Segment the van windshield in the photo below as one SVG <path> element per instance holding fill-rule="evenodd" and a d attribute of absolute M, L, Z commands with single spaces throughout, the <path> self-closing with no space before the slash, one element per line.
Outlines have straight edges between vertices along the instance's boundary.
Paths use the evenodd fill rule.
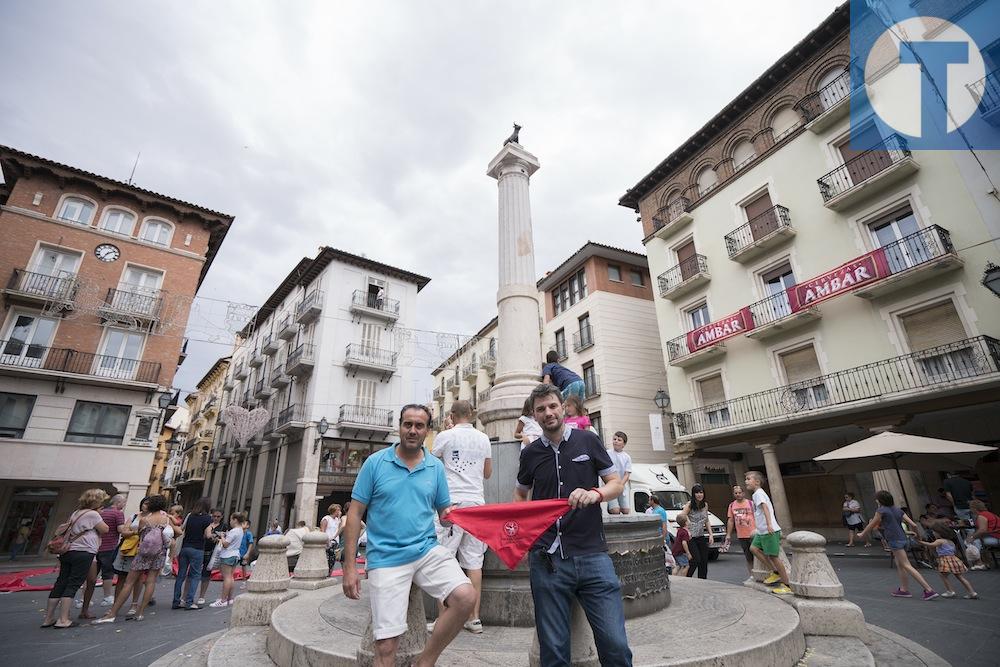
<path fill-rule="evenodd" d="M 669 511 L 678 510 L 682 510 L 685 505 L 690 501 L 690 495 L 685 491 L 656 491 L 655 494 L 658 498 L 662 507 Z"/>

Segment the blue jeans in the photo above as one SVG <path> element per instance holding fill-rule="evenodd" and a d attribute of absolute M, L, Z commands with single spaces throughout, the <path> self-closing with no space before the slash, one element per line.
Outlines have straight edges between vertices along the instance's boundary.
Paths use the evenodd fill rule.
<path fill-rule="evenodd" d="M 551 554 L 552 573 L 548 568 L 541 551 L 535 550 L 530 553 L 530 580 L 540 652 L 540 663 L 548 667 L 568 667 L 570 663 L 571 642 L 570 631 L 571 600 L 574 596 L 580 603 L 591 627 L 602 667 L 631 667 L 632 655 L 626 639 L 624 613 L 619 580 L 608 553 L 598 553 L 562 559 L 556 554 Z"/>
<path fill-rule="evenodd" d="M 582 380 L 578 380 L 571 383 L 561 390 L 561 393 L 564 400 L 571 395 L 576 395 L 581 401 L 585 400 L 585 384 Z"/>
<path fill-rule="evenodd" d="M 204 552 L 201 548 L 182 547 L 178 555 L 178 571 L 175 582 L 173 598 L 173 605 L 180 605 L 189 606 L 193 603 L 200 581 L 204 556 Z M 185 579 L 189 582 L 184 601 L 180 600 Z"/>

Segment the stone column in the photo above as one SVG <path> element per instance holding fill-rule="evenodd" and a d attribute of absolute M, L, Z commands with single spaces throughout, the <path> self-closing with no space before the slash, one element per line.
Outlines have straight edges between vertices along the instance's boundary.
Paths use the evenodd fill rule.
<path fill-rule="evenodd" d="M 424 648 L 427 636 L 425 615 L 422 590 L 411 584 L 407 605 L 407 631 L 400 637 L 396 657 L 396 665 L 410 665 L 420 654 Z M 369 607 L 367 623 L 357 652 L 357 664 L 361 667 L 371 667 L 374 662 L 374 655 L 373 651 L 374 639 L 371 618 L 370 605 L 365 605 Z"/>
<path fill-rule="evenodd" d="M 305 521 L 307 526 L 314 527 L 317 523 L 317 497 L 316 497 L 321 456 L 321 448 L 320 437 L 314 423 L 310 423 L 303 433 L 301 455 L 298 465 L 298 474 L 296 479 L 295 510 L 295 521 Z M 288 462 L 289 466 L 295 462 Z"/>
<path fill-rule="evenodd" d="M 254 566 L 252 576 L 247 581 L 248 593 L 238 596 L 234 603 L 230 622 L 232 627 L 269 625 L 272 612 L 282 603 L 297 594 L 289 591 L 289 575 L 285 553 L 289 543 L 288 538 L 280 535 L 263 536 L 257 543 L 258 558 Z"/>
<path fill-rule="evenodd" d="M 289 588 L 313 590 L 331 585 L 337 581 L 331 578 L 326 556 L 327 538 L 326 532 L 316 530 L 306 535 L 303 540 L 304 544 L 303 549 L 294 569 L 294 577 L 289 584 Z"/>
<path fill-rule="evenodd" d="M 789 573 L 790 585 L 796 597 L 791 602 L 799 613 L 803 632 L 808 635 L 843 636 L 855 637 L 863 640 L 868 636 L 863 614 L 858 606 L 843 599 L 844 590 L 825 552 L 826 539 L 817 533 L 806 531 L 798 531 L 787 535 L 787 541 L 792 551 L 792 567 Z"/>
<path fill-rule="evenodd" d="M 260 527 L 259 531 L 261 534 L 266 531 L 267 527 L 266 517 L 260 517 L 267 466 L 267 463 L 271 455 L 271 451 L 267 450 L 259 451 L 257 459 L 257 463 L 252 493 L 250 501 L 249 518 L 251 525 Z"/>
<path fill-rule="evenodd" d="M 770 497 L 774 506 L 773 510 L 784 536 L 792 530 L 792 525 L 788 503 L 782 479 L 776 449 L 778 442 L 756 443 L 755 445 L 763 455 Z"/>
<path fill-rule="evenodd" d="M 693 460 L 696 450 L 693 442 L 675 442 L 673 459 L 677 469 L 678 478 L 681 484 L 689 491 L 693 485 L 697 482 L 694 467 Z"/>
<path fill-rule="evenodd" d="M 538 159 L 517 143 L 507 143 L 489 164 L 487 174 L 498 181 L 499 209 L 499 250 L 497 304 L 498 318 L 496 379 L 488 401 L 479 407 L 479 416 L 488 435 L 505 440 L 512 439 L 515 423 L 521 412 L 525 398 L 538 383 L 543 360 L 541 354 L 539 308 L 536 283 L 529 191 L 530 176 L 540 167 Z"/>

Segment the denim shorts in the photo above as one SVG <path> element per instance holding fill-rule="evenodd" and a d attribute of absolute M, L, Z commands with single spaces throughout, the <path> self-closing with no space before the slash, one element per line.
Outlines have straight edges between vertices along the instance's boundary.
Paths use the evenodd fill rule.
<path fill-rule="evenodd" d="M 907 539 L 905 538 L 900 540 L 888 540 L 888 544 L 891 550 L 895 550 L 900 549 L 906 549 L 909 543 Z"/>
<path fill-rule="evenodd" d="M 240 556 L 231 556 L 233 557 L 220 558 L 219 561 L 220 564 L 224 564 L 228 566 L 234 566 L 238 564 L 240 560 Z"/>
<path fill-rule="evenodd" d="M 674 557 L 678 567 L 687 567 L 689 564 L 689 559 L 687 555 L 680 554 Z"/>

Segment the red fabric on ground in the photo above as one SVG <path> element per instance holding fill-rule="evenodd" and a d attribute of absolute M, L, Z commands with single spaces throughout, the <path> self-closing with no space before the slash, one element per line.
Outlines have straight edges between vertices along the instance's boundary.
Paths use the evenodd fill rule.
<path fill-rule="evenodd" d="M 474 506 L 453 510 L 447 518 L 491 547 L 509 568 L 513 570 L 542 533 L 546 531 L 555 521 L 569 511 L 568 499 L 546 500 Z"/>
<path fill-rule="evenodd" d="M 58 572 L 59 567 L 48 567 L 2 574 L 0 574 L 0 592 L 33 591 L 44 591 L 52 589 L 53 584 L 37 585 L 28 584 L 26 580 L 33 577 L 50 574 Z"/>

